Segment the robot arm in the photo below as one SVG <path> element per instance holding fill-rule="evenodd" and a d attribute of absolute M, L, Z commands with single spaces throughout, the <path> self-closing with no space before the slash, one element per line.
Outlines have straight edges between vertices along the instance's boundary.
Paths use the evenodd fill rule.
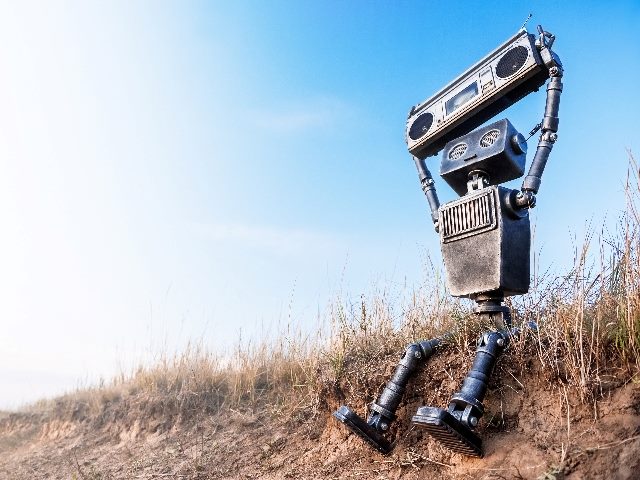
<path fill-rule="evenodd" d="M 413 158 L 417 168 L 418 174 L 422 189 L 428 201 L 431 212 L 431 217 L 435 227 L 436 233 L 438 230 L 438 209 L 440 205 L 436 190 L 435 183 L 430 172 L 426 166 L 425 160 L 414 156 Z"/>
<path fill-rule="evenodd" d="M 516 198 L 516 205 L 521 208 L 533 208 L 536 201 L 535 195 L 538 191 L 541 183 L 541 178 L 551 151 L 556 140 L 559 121 L 558 115 L 559 111 L 560 98 L 563 88 L 562 80 L 563 70 L 559 57 L 551 49 L 555 37 L 538 26 L 538 31 L 540 35 L 537 45 L 540 50 L 540 54 L 549 72 L 550 80 L 547 85 L 547 94 L 544 118 L 540 125 L 542 130 L 534 158 L 528 173 L 523 182 L 521 191 Z"/>

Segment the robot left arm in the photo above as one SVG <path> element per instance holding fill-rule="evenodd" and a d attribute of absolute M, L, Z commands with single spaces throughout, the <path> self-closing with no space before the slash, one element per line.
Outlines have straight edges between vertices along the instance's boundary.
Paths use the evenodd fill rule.
<path fill-rule="evenodd" d="M 559 111 L 560 98 L 563 88 L 562 80 L 563 70 L 562 64 L 558 56 L 551 50 L 555 37 L 538 26 L 539 38 L 536 43 L 543 61 L 549 72 L 550 80 L 547 85 L 547 96 L 544 117 L 540 125 L 541 132 L 536 152 L 528 173 L 523 182 L 521 190 L 516 197 L 516 205 L 521 208 L 534 208 L 536 201 L 536 196 L 541 183 L 541 178 L 551 151 L 557 139 L 557 133 L 559 121 L 558 115 Z"/>

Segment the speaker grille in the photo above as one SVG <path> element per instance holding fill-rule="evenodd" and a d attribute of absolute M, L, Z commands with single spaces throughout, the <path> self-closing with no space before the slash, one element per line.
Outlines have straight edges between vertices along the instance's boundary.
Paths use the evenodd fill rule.
<path fill-rule="evenodd" d="M 481 147 L 486 148 L 491 146 L 494 144 L 500 133 L 500 131 L 496 129 L 493 129 L 486 133 L 481 137 L 480 142 L 479 142 Z"/>
<path fill-rule="evenodd" d="M 469 198 L 464 198 L 459 201 L 449 203 L 442 207 L 441 211 L 440 226 L 444 243 L 469 236 L 489 230 L 495 227 L 496 223 L 496 216 L 493 196 L 492 192 L 487 192 L 477 196 Z"/>
<path fill-rule="evenodd" d="M 449 151 L 448 157 L 450 160 L 454 160 L 458 159 L 463 156 L 467 149 L 467 145 L 464 143 L 460 143 L 456 145 Z"/>
<path fill-rule="evenodd" d="M 499 61 L 496 67 L 496 72 L 497 76 L 504 79 L 513 75 L 522 68 L 528 57 L 528 49 L 522 46 L 518 46 L 508 51 Z"/>
<path fill-rule="evenodd" d="M 433 121 L 433 115 L 428 112 L 422 114 L 417 117 L 411 126 L 409 132 L 409 136 L 413 141 L 417 140 L 427 133 L 432 125 Z"/>

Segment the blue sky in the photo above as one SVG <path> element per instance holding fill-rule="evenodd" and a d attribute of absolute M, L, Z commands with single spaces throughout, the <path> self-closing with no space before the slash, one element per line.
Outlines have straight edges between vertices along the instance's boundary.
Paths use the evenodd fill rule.
<path fill-rule="evenodd" d="M 403 136 L 408 108 L 426 98 L 513 34 L 531 11 L 530 32 L 538 22 L 553 33 L 566 70 L 558 141 L 546 172 L 535 213 L 536 245 L 543 263 L 561 271 L 571 262 L 574 238 L 583 235 L 586 224 L 614 223 L 624 204 L 623 184 L 627 167 L 626 147 L 640 152 L 638 128 L 640 57 L 639 2 L 104 2 L 1 2 L 0 6 L 0 326 L 0 408 L 60 392 L 183 347 L 189 339 L 201 340 L 213 349 L 226 350 L 237 340 L 290 322 L 310 330 L 335 295 L 356 298 L 380 285 L 412 285 L 422 281 L 427 254 L 439 260 L 439 247 Z M 524 134 L 542 117 L 545 95 L 541 90 L 503 113 Z M 453 191 L 436 178 L 441 200 L 454 199 Z"/>

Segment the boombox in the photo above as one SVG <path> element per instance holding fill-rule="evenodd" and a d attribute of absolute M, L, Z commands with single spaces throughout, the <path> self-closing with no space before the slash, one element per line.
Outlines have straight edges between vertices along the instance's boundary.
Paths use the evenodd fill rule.
<path fill-rule="evenodd" d="M 406 132 L 406 140 L 410 154 L 421 159 L 438 153 L 448 142 L 469 132 L 530 93 L 539 89 L 549 77 L 535 43 L 537 38 L 523 29 L 454 80 L 433 96 L 412 108 L 407 121 Z"/>

